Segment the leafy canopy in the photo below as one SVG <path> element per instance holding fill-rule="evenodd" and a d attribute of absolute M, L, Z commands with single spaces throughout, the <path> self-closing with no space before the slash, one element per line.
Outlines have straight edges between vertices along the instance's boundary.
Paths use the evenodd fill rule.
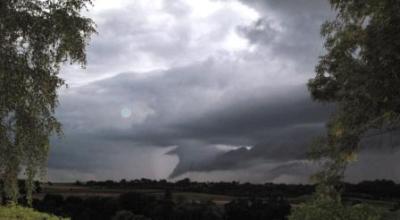
<path fill-rule="evenodd" d="M 359 149 L 360 140 L 371 130 L 381 129 L 387 132 L 398 128 L 400 116 L 400 2 L 396 0 L 330 0 L 332 7 L 338 12 L 335 19 L 324 24 L 321 29 L 322 35 L 325 39 L 326 54 L 320 57 L 319 63 L 316 68 L 316 76 L 310 80 L 308 85 L 312 96 L 315 100 L 322 102 L 334 102 L 338 108 L 328 124 L 327 138 L 321 142 L 314 155 L 324 158 L 330 158 L 333 163 L 330 167 L 335 172 L 341 176 L 347 163 L 355 159 L 355 154 Z"/>
<path fill-rule="evenodd" d="M 400 119 L 400 1 L 396 0 L 330 0 L 331 7 L 337 12 L 334 19 L 323 24 L 321 33 L 325 40 L 326 54 L 320 57 L 316 70 L 316 76 L 308 82 L 308 86 L 313 99 L 320 102 L 332 103 L 336 104 L 336 111 L 327 124 L 327 136 L 317 140 L 310 156 L 322 164 L 322 171 L 314 176 L 319 185 L 314 199 L 308 203 L 295 209 L 290 219 L 308 220 L 325 218 L 338 219 L 361 219 L 379 219 L 379 213 L 367 206 L 346 207 L 342 204 L 339 187 L 344 175 L 344 171 L 349 163 L 357 159 L 357 154 L 360 148 L 360 140 L 370 135 L 379 129 L 383 132 L 389 132 L 398 128 Z"/>
<path fill-rule="evenodd" d="M 65 83 L 58 75 L 61 65 L 68 60 L 72 63 L 77 62 L 84 65 L 86 61 L 85 49 L 90 36 L 95 32 L 94 23 L 88 18 L 81 16 L 81 12 L 91 0 L 1 0 L 0 5 L 0 151 L 0 176 L 4 181 L 4 192 L 7 198 L 16 201 L 18 197 L 17 178 L 21 170 L 24 170 L 28 181 L 28 200 L 31 201 L 32 186 L 33 180 L 39 171 L 44 167 L 49 148 L 49 136 L 54 133 L 61 134 L 61 127 L 54 115 L 54 111 L 57 104 L 57 89 Z"/>
<path fill-rule="evenodd" d="M 326 22 L 322 27 L 321 32 L 325 40 L 325 48 L 327 53 L 321 57 L 316 69 L 316 77 L 311 79 L 308 85 L 312 96 L 315 100 L 323 102 L 334 102 L 337 106 L 337 112 L 328 125 L 328 144 L 333 145 L 346 152 L 357 150 L 360 138 L 368 131 L 372 129 L 393 129 L 398 127 L 400 116 L 400 2 L 396 0 L 331 0 L 331 5 L 338 12 L 335 20 Z"/>

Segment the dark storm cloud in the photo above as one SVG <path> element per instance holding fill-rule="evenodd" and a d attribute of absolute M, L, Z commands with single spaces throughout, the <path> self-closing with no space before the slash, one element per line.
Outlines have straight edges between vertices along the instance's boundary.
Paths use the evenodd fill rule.
<path fill-rule="evenodd" d="M 262 17 L 251 26 L 239 27 L 238 31 L 250 40 L 251 43 L 259 46 L 258 53 L 262 54 L 266 51 L 269 51 L 276 56 L 282 59 L 288 59 L 296 62 L 298 68 L 299 74 L 312 74 L 313 68 L 317 61 L 318 56 L 323 53 L 322 46 L 323 42 L 320 36 L 320 27 L 323 22 L 333 17 L 333 13 L 329 6 L 328 1 L 320 0 L 301 0 L 295 1 L 285 0 L 281 1 L 269 0 L 240 0 L 244 3 L 258 11 Z"/>
<path fill-rule="evenodd" d="M 236 146 L 254 146 L 250 151 L 243 148 L 225 153 L 217 153 L 202 163 L 194 162 L 193 158 L 187 159 L 183 153 L 177 153 L 181 159 L 181 161 L 170 176 L 175 177 L 190 171 L 236 170 L 245 168 L 249 169 L 256 164 L 265 162 L 278 164 L 283 162 L 286 163 L 268 171 L 270 175 L 268 179 L 275 178 L 281 174 L 303 176 L 307 176 L 315 170 L 315 166 L 296 161 L 306 159 L 306 152 L 312 139 L 324 133 L 324 123 L 334 108 L 324 107 L 312 102 L 301 84 L 301 88 L 289 88 L 286 94 L 275 94 L 275 100 L 266 100 L 262 98 L 249 98 L 245 100 L 238 99 L 232 106 L 228 105 L 191 120 L 193 121 L 178 124 L 185 129 L 179 130 L 179 134 L 187 134 L 196 139 L 207 140 L 208 145 L 221 143 Z M 261 13 L 262 17 L 251 26 L 238 26 L 238 31 L 249 39 L 251 43 L 258 46 L 257 53 L 262 55 L 264 51 L 268 51 L 280 59 L 294 61 L 297 65 L 298 74 L 312 74 L 313 67 L 317 61 L 317 57 L 323 53 L 322 46 L 322 40 L 319 34 L 320 27 L 323 22 L 333 17 L 333 13 L 329 6 L 327 1 L 249 1 L 243 0 L 243 2 L 253 7 Z M 363 155 L 374 154 L 378 153 L 370 151 L 370 147 L 397 145 L 396 140 L 392 138 L 370 138 L 362 144 L 367 146 L 363 151 Z M 370 164 L 366 160 L 362 159 L 356 167 L 362 166 L 367 168 Z M 373 177 L 377 172 L 366 174 L 363 178 Z M 385 155 L 384 152 L 377 155 Z"/>
<path fill-rule="evenodd" d="M 175 177 L 189 171 L 202 171 L 225 170 L 230 170 L 250 168 L 255 165 L 265 163 L 274 163 L 278 165 L 283 162 L 287 163 L 296 160 L 303 160 L 307 158 L 305 153 L 309 150 L 310 143 L 314 137 L 323 134 L 324 127 L 322 124 L 300 125 L 287 128 L 277 127 L 270 130 L 258 131 L 256 136 L 251 140 L 258 143 L 246 149 L 246 144 L 236 150 L 233 150 L 225 153 L 215 154 L 215 157 L 202 164 L 193 164 L 190 160 L 179 163 L 171 176 Z M 232 144 L 236 144 L 236 146 L 243 142 L 230 143 Z M 233 135 L 231 140 L 235 138 Z"/>
<path fill-rule="evenodd" d="M 143 57 L 151 58 L 157 66 L 177 62 L 181 66 L 144 74 L 126 73 L 65 91 L 61 98 L 61 106 L 58 111 L 58 116 L 63 123 L 67 140 L 54 142 L 61 147 L 52 152 L 50 167 L 56 169 L 70 169 L 90 172 L 116 166 L 116 161 L 128 160 L 125 155 L 131 155 L 132 162 L 140 157 L 129 152 L 154 147 L 177 147 L 170 155 L 177 155 L 180 161 L 172 173 L 173 177 L 193 171 L 204 171 L 250 169 L 266 162 L 278 165 L 304 159 L 309 140 L 323 131 L 323 124 L 333 108 L 313 103 L 310 99 L 304 83 L 310 77 L 320 49 L 319 26 L 326 17 L 326 4 L 305 1 L 298 5 L 285 1 L 242 1 L 260 13 L 261 18 L 252 25 L 237 25 L 234 29 L 256 47 L 255 51 L 224 55 L 215 59 L 213 54 L 223 42 L 235 22 L 240 23 L 240 17 L 229 16 L 232 12 L 227 10 L 212 14 L 210 18 L 200 20 L 200 25 L 190 23 L 190 7 L 183 1 L 165 1 L 161 11 L 148 11 L 145 4 L 131 4 L 121 9 L 105 10 L 97 14 L 100 35 L 94 39 L 93 45 L 89 50 L 89 72 L 105 73 L 122 69 L 128 69 L 136 64 L 141 65 Z M 158 23 L 160 17 L 169 24 Z M 211 28 L 203 28 L 212 21 Z M 245 146 L 252 146 L 251 150 L 245 150 Z M 125 118 L 120 114 L 129 114 Z M 200 36 L 202 40 L 193 39 Z"/>
<path fill-rule="evenodd" d="M 74 171 L 72 178 L 150 178 L 196 176 L 203 180 L 239 179 L 243 181 L 304 181 L 316 167 L 306 161 L 306 152 L 312 139 L 324 132 L 324 123 L 334 109 L 314 102 L 310 99 L 306 86 L 307 80 L 313 76 L 313 70 L 319 55 L 323 52 L 319 29 L 321 24 L 332 15 L 327 2 L 320 0 L 277 1 L 269 0 L 241 0 L 241 2 L 259 12 L 260 18 L 251 24 L 241 24 L 242 17 L 230 9 L 222 9 L 208 16 L 191 17 L 192 9 L 188 1 L 165 0 L 159 9 L 152 10 L 147 0 L 137 4 L 129 3 L 124 8 L 102 10 L 96 14 L 100 34 L 89 49 L 88 75 L 75 75 L 79 77 L 112 76 L 63 91 L 57 115 L 64 126 L 65 139 L 55 140 L 49 163 L 50 170 L 57 170 L 58 176 Z M 231 31 L 247 39 L 250 45 L 244 50 L 232 51 L 222 47 Z M 362 157 L 378 164 L 379 159 L 364 152 Z M 159 70 L 139 72 L 131 70 L 150 68 Z M 162 162 L 170 157 L 178 157 L 171 162 Z M 351 168 L 358 171 L 366 164 Z M 228 46 L 234 46 L 239 42 L 234 41 Z M 383 169 L 377 167 L 375 173 Z"/>
<path fill-rule="evenodd" d="M 227 37 L 234 28 L 248 18 L 228 7 L 222 7 L 205 16 L 200 13 L 195 14 L 196 10 L 190 1 L 184 0 L 168 0 L 152 2 L 142 0 L 134 1 L 117 0 L 111 4 L 106 0 L 101 0 L 95 3 L 94 10 L 89 15 L 97 24 L 98 35 L 94 36 L 88 48 L 88 68 L 83 72 L 76 68 L 67 68 L 64 72 L 66 78 L 70 79 L 71 83 L 81 85 L 85 82 L 112 76 L 122 72 L 145 72 L 160 69 L 167 69 L 173 67 L 186 65 L 206 59 L 225 49 L 230 50 L 232 48 L 226 48 L 225 43 Z M 105 4 L 102 9 L 96 10 L 97 4 Z M 211 12 L 214 7 L 210 7 Z"/>
<path fill-rule="evenodd" d="M 242 74 L 240 69 L 233 71 L 227 63 L 211 60 L 192 65 L 143 75 L 131 73 L 126 73 L 67 91 L 61 100 L 63 104 L 59 110 L 59 117 L 63 123 L 68 140 L 59 144 L 61 149 L 55 152 L 50 161 L 50 167 L 60 169 L 72 169 L 88 171 L 107 167 L 117 152 L 126 152 L 133 148 L 160 147 L 177 146 L 176 151 L 169 153 L 178 155 L 179 163 L 171 175 L 172 178 L 191 171 L 234 170 L 253 166 L 255 161 L 287 161 L 304 158 L 309 139 L 323 130 L 323 124 L 332 108 L 314 103 L 310 99 L 304 84 L 278 85 L 263 78 L 262 87 L 244 83 L 242 77 L 249 77 Z M 217 144 L 235 147 L 252 146 L 251 150 L 240 149 L 227 152 L 218 149 Z M 131 115 L 125 118 L 120 115 L 123 108 L 129 109 Z"/>
<path fill-rule="evenodd" d="M 324 0 L 295 0 L 297 1 L 289 0 L 278 0 L 280 1 L 272 0 L 239 0 L 248 5 L 261 13 L 267 13 L 265 12 L 275 11 L 282 14 L 286 15 L 288 19 L 296 20 L 297 16 L 302 16 L 308 13 L 311 17 L 314 14 L 321 14 L 326 12 L 326 10 L 330 9 L 329 2 Z"/>
<path fill-rule="evenodd" d="M 250 99 L 242 102 L 238 102 L 234 105 L 226 106 L 218 111 L 211 112 L 198 119 L 179 126 L 183 128 L 181 132 L 199 140 L 206 141 L 208 145 L 217 144 L 225 144 L 235 146 L 252 146 L 251 150 L 248 150 L 243 147 L 237 150 L 233 150 L 226 153 L 220 154 L 204 163 L 200 164 L 193 164 L 190 160 L 181 162 L 177 167 L 172 175 L 174 177 L 190 170 L 197 171 L 225 170 L 243 168 L 248 168 L 254 165 L 254 161 L 270 161 L 280 162 L 301 159 L 305 159 L 307 150 L 312 139 L 317 136 L 322 134 L 324 130 L 324 123 L 331 112 L 332 108 L 312 103 L 308 97 L 305 91 L 299 88 L 292 88 L 289 92 L 293 97 L 282 97 L 276 96 L 277 99 L 269 102 L 261 99 Z"/>
<path fill-rule="evenodd" d="M 180 175 L 188 170 L 199 171 L 224 170 L 243 168 L 248 168 L 255 165 L 250 161 L 274 160 L 276 163 L 298 159 L 305 159 L 305 154 L 312 138 L 323 133 L 324 123 L 330 113 L 329 108 L 324 108 L 312 102 L 304 90 L 299 89 L 287 88 L 289 90 L 286 94 L 279 96 L 272 102 L 248 99 L 246 104 L 238 102 L 236 106 L 232 106 L 221 109 L 221 112 L 213 112 L 200 118 L 196 123 L 185 125 L 188 131 L 204 131 L 204 139 L 210 139 L 214 143 L 223 143 L 235 145 L 250 145 L 255 147 L 250 150 L 240 149 L 223 154 L 203 164 L 193 164 L 189 162 L 181 162 L 176 168 L 172 176 Z M 314 1 L 278 1 L 256 0 L 241 0 L 246 4 L 258 11 L 262 17 L 251 26 L 238 26 L 237 31 L 248 39 L 250 43 L 257 46 L 255 59 L 271 58 L 269 54 L 273 54 L 274 59 L 280 59 L 295 63 L 297 72 L 293 74 L 306 74 L 311 76 L 313 67 L 317 61 L 317 57 L 322 53 L 322 40 L 319 34 L 320 25 L 332 15 L 327 2 L 318 0 Z M 284 173 L 291 170 L 286 166 L 275 169 Z M 220 140 L 226 136 L 228 141 Z"/>

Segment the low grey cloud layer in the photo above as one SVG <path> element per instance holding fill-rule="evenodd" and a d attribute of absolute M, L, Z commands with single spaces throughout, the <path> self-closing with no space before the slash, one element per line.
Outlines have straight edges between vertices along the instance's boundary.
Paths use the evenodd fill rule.
<path fill-rule="evenodd" d="M 324 133 L 324 124 L 334 107 L 313 102 L 307 93 L 306 82 L 313 74 L 313 68 L 323 50 L 318 28 L 324 20 L 332 16 L 327 2 L 320 0 L 305 1 L 231 0 L 180 1 L 158 0 L 151 3 L 145 0 L 133 1 L 117 0 L 114 5 L 106 1 L 99 1 L 90 15 L 97 22 L 99 31 L 88 51 L 89 64 L 86 70 L 80 70 L 75 67 L 67 67 L 62 75 L 72 87 L 62 90 L 57 115 L 64 126 L 65 138 L 55 139 L 49 162 L 49 179 L 68 181 L 76 179 L 165 178 L 177 178 L 188 177 L 200 180 L 222 180 L 296 182 L 304 182 L 315 168 L 306 158 L 307 148 L 312 138 Z M 366 161 L 380 160 L 384 153 L 374 156 L 365 152 Z M 359 175 L 351 180 L 373 177 L 372 175 Z M 351 172 L 358 172 L 362 164 L 353 167 Z"/>

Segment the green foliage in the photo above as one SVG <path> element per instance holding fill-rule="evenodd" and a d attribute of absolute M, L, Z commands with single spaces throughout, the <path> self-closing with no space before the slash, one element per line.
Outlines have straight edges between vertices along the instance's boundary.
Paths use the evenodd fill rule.
<path fill-rule="evenodd" d="M 316 68 L 316 77 L 311 79 L 308 85 L 312 96 L 315 100 L 323 102 L 334 102 L 338 110 L 328 125 L 327 141 L 329 145 L 338 148 L 340 152 L 350 153 L 358 150 L 360 138 L 368 130 L 382 128 L 388 130 L 396 128 L 400 121 L 400 63 L 400 8 L 400 2 L 395 0 L 375 0 L 357 1 L 331 0 L 332 7 L 337 10 L 337 18 L 322 25 L 321 33 L 325 40 L 326 54 L 320 57 L 319 63 Z"/>
<path fill-rule="evenodd" d="M 326 144 L 322 146 L 320 157 L 330 158 L 344 164 L 350 160 L 359 149 L 360 140 L 365 133 L 372 129 L 383 129 L 387 132 L 398 127 L 400 118 L 400 61 L 400 13 L 400 2 L 392 0 L 379 0 L 355 1 L 331 0 L 331 4 L 338 14 L 335 20 L 326 22 L 322 27 L 321 32 L 325 39 L 325 46 L 327 53 L 321 57 L 316 69 L 316 75 L 308 84 L 312 96 L 315 100 L 323 102 L 334 102 L 337 107 L 337 111 L 328 124 L 328 130 Z"/>
<path fill-rule="evenodd" d="M 360 148 L 360 140 L 366 132 L 375 129 L 381 129 L 385 131 L 390 131 L 398 127 L 400 119 L 400 56 L 400 4 L 397 0 L 374 0 L 358 1 L 330 0 L 332 7 L 338 12 L 335 19 L 324 24 L 321 29 L 321 33 L 325 40 L 326 54 L 320 57 L 319 63 L 316 68 L 316 76 L 310 80 L 308 85 L 312 96 L 315 100 L 322 102 L 332 102 L 336 104 L 337 110 L 327 125 L 328 132 L 325 139 L 313 154 L 320 158 L 329 159 L 325 170 L 330 170 L 331 176 L 341 177 L 347 164 L 356 159 L 356 154 Z"/>
<path fill-rule="evenodd" d="M 340 201 L 330 200 L 315 200 L 305 204 L 302 204 L 298 207 L 294 208 L 290 217 L 289 216 L 289 220 L 346 220 L 383 220 L 382 215 L 382 211 L 378 209 L 372 207 L 368 205 L 362 205 L 362 204 L 351 206 L 344 206 Z"/>
<path fill-rule="evenodd" d="M 357 154 L 360 148 L 360 141 L 368 131 L 379 129 L 387 132 L 399 127 L 400 118 L 400 2 L 396 0 L 330 0 L 331 6 L 338 14 L 332 21 L 328 21 L 321 27 L 321 33 L 325 40 L 326 54 L 320 57 L 319 63 L 316 67 L 316 76 L 308 82 L 308 86 L 312 96 L 316 101 L 336 103 L 336 111 L 328 123 L 326 136 L 316 141 L 311 153 L 311 158 L 319 162 L 323 169 L 314 176 L 314 180 L 320 185 L 314 200 L 295 209 L 290 219 L 294 220 L 333 219 L 379 219 L 380 213 L 368 206 L 360 205 L 349 207 L 343 205 L 340 198 L 340 185 L 346 168 L 349 163 L 357 160 Z"/>
<path fill-rule="evenodd" d="M 31 203 L 31 198 L 33 182 L 39 171 L 43 171 L 49 149 L 49 136 L 54 133 L 61 134 L 61 127 L 54 115 L 54 111 L 57 104 L 57 89 L 65 83 L 58 76 L 61 64 L 67 61 L 81 63 L 83 66 L 86 62 L 85 48 L 91 34 L 95 32 L 94 25 L 91 20 L 80 15 L 81 11 L 91 0 L 1 0 L 0 5 L 0 130 L 0 178 L 4 180 L 4 189 L 7 198 L 16 201 L 18 197 L 17 178 L 22 169 L 27 178 L 27 188 L 28 202 Z"/>
<path fill-rule="evenodd" d="M 62 218 L 58 218 L 58 217 L 42 213 L 37 212 L 32 209 L 28 208 L 18 207 L 20 206 L 9 205 L 11 206 L 5 206 L 7 207 L 0 206 L 0 219 L 9 220 L 63 220 Z M 66 220 L 68 219 L 63 219 Z"/>
<path fill-rule="evenodd" d="M 291 215 L 289 216 L 289 220 L 322 220 L 320 219 L 329 220 L 384 220 L 383 216 L 384 212 L 382 209 L 376 208 L 366 204 L 348 205 L 343 204 L 340 194 L 332 185 L 325 185 L 321 183 L 317 186 L 316 193 L 311 200 L 298 206 L 293 208 Z"/>

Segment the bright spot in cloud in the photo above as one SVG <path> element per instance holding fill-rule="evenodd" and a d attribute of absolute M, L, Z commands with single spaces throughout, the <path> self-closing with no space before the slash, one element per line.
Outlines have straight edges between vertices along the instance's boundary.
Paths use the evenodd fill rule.
<path fill-rule="evenodd" d="M 241 147 L 229 145 L 217 144 L 219 145 L 215 145 L 215 148 L 221 151 L 227 152 L 239 149 Z"/>
<path fill-rule="evenodd" d="M 246 146 L 245 149 L 249 151 L 252 150 L 253 146 Z"/>
<path fill-rule="evenodd" d="M 223 5 L 221 2 L 213 1 L 207 1 L 202 0 L 204 1 L 186 1 L 187 4 L 191 6 L 192 11 L 192 15 L 196 16 L 197 17 L 205 17 L 209 16 L 217 11 L 223 7 Z"/>
<path fill-rule="evenodd" d="M 244 49 L 249 48 L 249 45 L 248 40 L 238 35 L 239 34 L 234 31 L 231 31 L 231 32 L 227 37 L 225 42 L 224 42 L 226 50 L 237 51 L 242 50 L 246 50 Z"/>
<path fill-rule="evenodd" d="M 122 107 L 120 114 L 121 112 L 121 117 L 125 118 L 129 118 L 132 114 L 132 113 L 131 109 L 130 109 L 126 107 L 124 107 L 123 109 Z"/>
<path fill-rule="evenodd" d="M 236 150 L 240 149 L 244 149 L 243 148 L 249 151 L 254 147 L 252 146 L 237 146 L 229 145 L 217 144 L 219 145 L 215 145 L 215 148 L 221 151 L 227 152 Z"/>

